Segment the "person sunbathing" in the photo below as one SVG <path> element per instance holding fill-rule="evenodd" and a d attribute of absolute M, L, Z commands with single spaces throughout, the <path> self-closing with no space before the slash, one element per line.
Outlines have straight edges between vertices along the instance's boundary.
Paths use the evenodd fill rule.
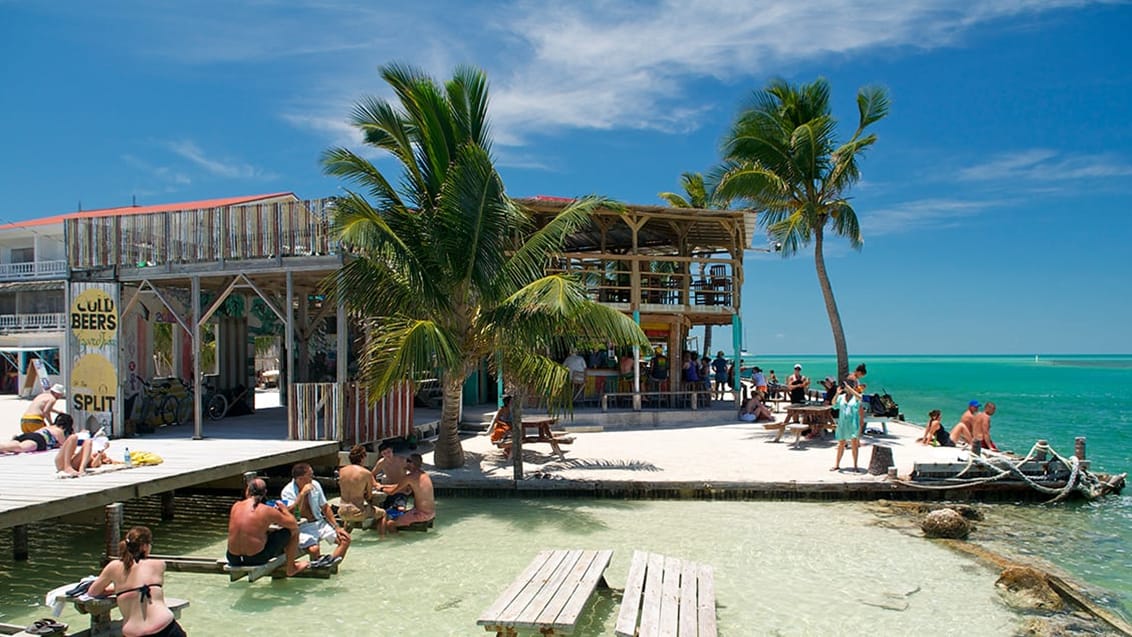
<path fill-rule="evenodd" d="M 58 448 L 62 442 L 72 433 L 71 424 L 68 416 L 65 428 L 55 424 L 45 425 L 38 430 L 28 433 L 22 433 L 16 436 L 12 440 L 0 442 L 0 453 L 11 453 L 15 454 L 49 450 Z M 62 420 L 63 413 L 55 419 L 58 421 Z"/>
<path fill-rule="evenodd" d="M 757 391 L 746 401 L 739 419 L 749 422 L 769 422 L 774 420 L 774 416 L 771 410 L 762 400 L 762 393 Z"/>
<path fill-rule="evenodd" d="M 171 610 L 166 606 L 163 589 L 166 565 L 163 560 L 149 558 L 152 545 L 152 533 L 148 528 L 139 526 L 131 529 L 119 544 L 119 559 L 110 561 L 89 588 L 88 594 L 95 597 L 114 592 L 123 620 L 120 633 L 125 637 L 185 637 L 186 633 L 176 620 Z"/>
<path fill-rule="evenodd" d="M 55 459 L 56 470 L 71 476 L 77 476 L 85 473 L 88 468 L 92 469 L 116 463 L 108 456 L 109 440 L 105 435 L 97 435 L 93 437 L 86 431 L 68 435 L 60 447 Z"/>
<path fill-rule="evenodd" d="M 929 412 L 929 421 L 925 429 L 924 435 L 918 440 L 919 444 L 951 447 L 955 446 L 951 439 L 947 430 L 942 427 L 941 414 L 940 410 L 936 409 Z"/>

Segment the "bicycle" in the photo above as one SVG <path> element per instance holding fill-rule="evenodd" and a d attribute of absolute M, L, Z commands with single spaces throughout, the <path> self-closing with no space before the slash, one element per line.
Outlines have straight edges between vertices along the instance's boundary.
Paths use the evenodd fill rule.
<path fill-rule="evenodd" d="M 184 420 L 180 416 L 180 402 L 176 394 L 175 384 L 184 389 L 186 385 L 178 379 L 155 379 L 148 381 L 138 377 L 143 389 L 130 398 L 136 405 L 132 410 L 133 421 L 139 425 L 139 430 L 149 429 L 178 424 Z M 141 402 L 137 402 L 137 395 L 141 394 Z"/>
<path fill-rule="evenodd" d="M 207 382 L 205 386 L 206 390 L 203 403 L 207 416 L 213 420 L 219 420 L 227 416 L 229 411 L 248 394 L 250 388 L 239 386 L 229 391 L 216 390 L 211 382 Z"/>

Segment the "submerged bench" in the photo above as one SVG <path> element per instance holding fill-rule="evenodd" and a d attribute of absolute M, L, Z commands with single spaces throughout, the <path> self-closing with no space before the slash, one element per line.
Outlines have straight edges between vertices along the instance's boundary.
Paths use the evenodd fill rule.
<path fill-rule="evenodd" d="M 573 632 L 583 609 L 597 587 L 605 587 L 604 573 L 612 556 L 612 550 L 554 550 L 540 552 L 524 570 L 477 620 L 477 624 L 499 636 L 516 636 L 520 630 L 540 633 L 544 635 L 565 635 Z"/>
<path fill-rule="evenodd" d="M 614 632 L 619 637 L 654 637 L 660 635 L 687 637 L 713 637 L 717 635 L 713 571 L 712 566 L 641 551 L 634 551 L 621 607 Z"/>

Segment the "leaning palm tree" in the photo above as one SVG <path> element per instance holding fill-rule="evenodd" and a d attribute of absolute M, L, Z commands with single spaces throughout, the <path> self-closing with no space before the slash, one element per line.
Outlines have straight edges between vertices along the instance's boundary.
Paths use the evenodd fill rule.
<path fill-rule="evenodd" d="M 353 184 L 363 192 L 348 191 L 335 202 L 335 232 L 352 257 L 335 275 L 332 287 L 341 291 L 351 312 L 362 321 L 367 333 L 358 371 L 371 396 L 381 396 L 400 383 L 439 368 L 443 393 L 440 438 L 437 443 L 434 464 L 446 468 L 463 465 L 464 455 L 457 432 L 464 380 L 484 359 L 495 363 L 497 352 L 506 372 L 522 380 L 510 386 L 547 396 L 553 408 L 570 404 L 567 370 L 543 354 L 556 339 L 598 337 L 630 344 L 648 341 L 629 317 L 587 300 L 582 283 L 566 276 L 543 276 L 548 257 L 561 249 L 565 238 L 588 222 L 593 208 L 612 203 L 593 197 L 576 201 L 539 228 L 530 214 L 508 197 L 491 158 L 487 116 L 488 95 L 486 77 L 478 70 L 461 67 L 443 87 L 416 69 L 393 65 L 380 70 L 397 97 L 397 104 L 369 96 L 355 107 L 352 120 L 368 143 L 398 160 L 398 179 L 392 179 L 364 158 L 345 148 L 332 148 L 323 154 L 324 170 Z"/>
<path fill-rule="evenodd" d="M 681 175 L 681 184 L 684 190 L 684 194 L 669 192 L 662 192 L 657 195 L 671 207 L 676 208 L 705 209 L 716 209 L 723 210 L 729 208 L 729 201 L 717 196 L 714 189 L 709 187 L 701 173 L 686 172 Z M 712 325 L 704 325 L 704 340 L 702 353 L 708 355 L 712 347 Z M 699 276 L 701 280 L 706 278 L 707 262 L 701 262 Z"/>
<path fill-rule="evenodd" d="M 771 238 L 781 243 L 783 257 L 790 257 L 812 242 L 816 271 L 832 329 L 837 357 L 838 379 L 848 375 L 848 357 L 844 331 L 824 260 L 825 231 L 847 238 L 850 246 L 859 250 L 863 243 L 857 215 L 845 194 L 860 178 L 858 159 L 876 140 L 876 134 L 864 134 L 867 128 L 887 115 L 889 104 L 886 92 L 880 88 L 861 88 L 857 95 L 859 117 L 857 129 L 846 143 L 839 144 L 836 137 L 836 120 L 831 116 L 829 83 L 821 77 L 808 85 L 794 86 L 781 79 L 772 80 L 766 88 L 755 93 L 749 107 L 742 111 L 725 139 L 717 194 L 731 200 L 742 199 L 761 212 L 760 221 Z"/>

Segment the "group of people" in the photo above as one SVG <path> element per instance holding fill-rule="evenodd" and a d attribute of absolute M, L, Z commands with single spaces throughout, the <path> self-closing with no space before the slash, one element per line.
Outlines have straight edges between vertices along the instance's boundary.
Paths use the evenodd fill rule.
<path fill-rule="evenodd" d="M 330 567 L 342 561 L 350 547 L 351 537 L 343 523 L 359 523 L 363 526 L 372 525 L 381 535 L 418 522 L 426 522 L 435 518 L 435 499 L 431 478 L 421 469 L 422 457 L 415 453 L 403 458 L 394 454 L 390 445 L 382 444 L 379 459 L 372 470 L 364 466 L 367 455 L 365 447 L 357 444 L 349 453 L 350 463 L 339 470 L 340 505 L 336 515 L 309 463 L 298 463 L 292 467 L 292 480 L 282 489 L 279 500 L 268 500 L 266 483 L 261 477 L 248 481 L 243 499 L 233 504 L 230 513 L 226 559 L 230 565 L 239 567 L 263 565 L 282 553 L 286 556 L 286 573 L 291 576 L 306 568 Z M 335 547 L 329 555 L 321 555 L 321 542 L 327 542 Z M 309 556 L 309 561 L 300 561 L 301 551 Z M 407 506 L 410 496 L 414 506 Z"/>
<path fill-rule="evenodd" d="M 935 409 L 928 413 L 928 422 L 923 435 L 919 440 L 920 444 L 951 447 L 960 444 L 974 445 L 977 441 L 983 449 L 998 450 L 990 435 L 991 419 L 997 409 L 994 402 L 988 401 L 982 406 L 978 400 L 971 400 L 957 424 L 949 431 L 943 427 L 941 410 Z"/>

